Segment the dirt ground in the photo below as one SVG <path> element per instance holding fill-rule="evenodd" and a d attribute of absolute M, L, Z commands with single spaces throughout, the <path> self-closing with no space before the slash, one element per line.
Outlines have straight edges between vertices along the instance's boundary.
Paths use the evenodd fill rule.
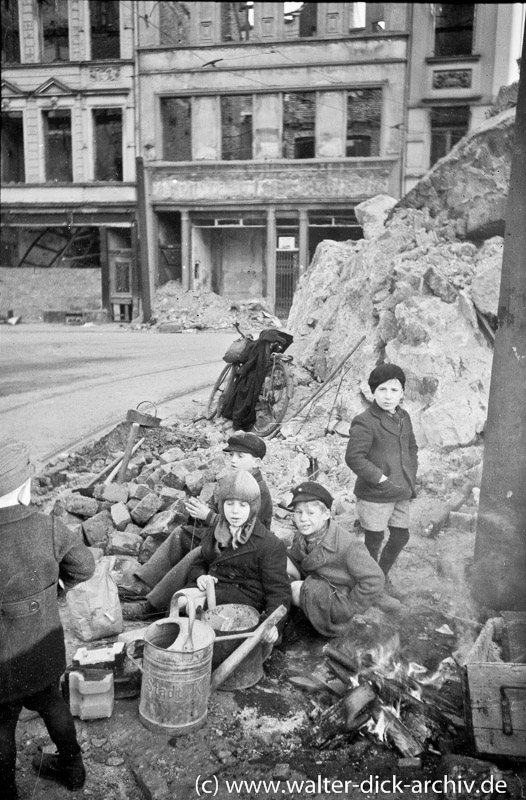
<path fill-rule="evenodd" d="M 475 756 L 464 722 L 460 671 L 451 657 L 475 640 L 488 613 L 473 606 L 469 596 L 469 575 L 474 545 L 474 533 L 445 528 L 434 538 L 425 537 L 417 523 L 410 540 L 393 570 L 392 582 L 403 603 L 402 614 L 388 617 L 375 608 L 356 618 L 345 640 L 327 640 L 317 634 L 299 612 L 292 614 L 281 643 L 264 666 L 265 677 L 253 688 L 235 691 L 214 691 L 209 698 L 207 719 L 201 728 L 177 737 L 147 730 L 138 718 L 139 696 L 117 700 L 110 719 L 76 721 L 88 775 L 84 789 L 73 794 L 52 782 L 37 778 L 29 763 L 38 745 L 51 746 L 42 720 L 24 715 L 16 729 L 19 752 L 17 777 L 21 800 L 62 800 L 69 796 L 94 800 L 188 800 L 209 794 L 225 800 L 229 797 L 248 798 L 347 798 L 524 797 L 526 764 L 493 759 L 493 774 L 503 777 L 506 788 L 497 792 L 466 793 L 459 787 L 448 794 L 439 782 L 448 777 L 447 754 Z M 329 670 L 323 651 L 327 645 L 339 647 L 358 662 L 366 654 L 378 670 L 384 663 L 404 667 L 414 661 L 425 678 L 440 670 L 440 680 L 436 683 L 437 703 L 450 711 L 453 723 L 441 737 L 429 740 L 420 761 L 408 764 L 389 740 L 385 743 L 364 727 L 358 733 L 338 735 L 321 747 L 313 747 L 311 737 L 324 711 L 339 699 L 334 692 L 344 688 Z M 70 459 L 69 469 L 78 472 L 97 471 L 108 453 L 108 436 Z M 161 428 L 148 434 L 161 450 L 178 442 L 185 448 L 195 447 L 195 441 L 182 441 L 181 429 Z M 73 632 L 64 596 L 59 598 L 69 660 L 83 643 Z M 425 496 L 415 503 L 416 522 L 433 501 Z M 314 676 L 329 684 L 334 691 L 309 687 L 305 679 Z M 116 428 L 110 445 L 124 447 L 127 431 Z M 144 623 L 125 622 L 125 631 L 141 627 Z M 338 521 L 351 525 L 354 519 L 347 512 Z M 88 647 L 101 646 L 115 639 L 92 642 Z"/>

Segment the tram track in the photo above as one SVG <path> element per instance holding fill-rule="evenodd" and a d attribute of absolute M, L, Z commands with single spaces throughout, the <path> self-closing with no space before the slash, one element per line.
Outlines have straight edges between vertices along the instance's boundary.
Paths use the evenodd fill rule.
<path fill-rule="evenodd" d="M 42 464 L 41 471 L 54 459 L 63 452 L 75 451 L 81 448 L 89 442 L 100 439 L 105 435 L 113 430 L 117 425 L 123 421 L 122 415 L 100 426 L 96 427 L 79 439 L 65 444 L 53 451 L 42 456 L 39 462 Z M 157 401 L 152 401 L 159 406 L 177 399 L 183 399 L 212 386 L 213 382 L 208 381 L 191 387 L 181 391 L 173 393 Z M 216 361 L 213 362 L 206 362 L 206 364 L 217 363 Z"/>
<path fill-rule="evenodd" d="M 109 386 L 128 381 L 166 373 L 198 368 L 218 364 L 217 359 L 212 360 L 175 367 L 170 367 L 125 375 L 111 379 L 105 376 L 91 380 L 83 381 L 75 384 L 75 386 L 66 391 L 67 387 L 64 384 L 52 391 L 44 392 L 37 398 L 6 407 L 0 409 L 0 419 L 2 414 L 20 410 L 32 406 L 38 405 L 45 401 L 52 400 L 57 397 L 63 398 L 66 395 L 73 395 L 77 393 L 83 393 L 92 388 L 103 385 Z"/>

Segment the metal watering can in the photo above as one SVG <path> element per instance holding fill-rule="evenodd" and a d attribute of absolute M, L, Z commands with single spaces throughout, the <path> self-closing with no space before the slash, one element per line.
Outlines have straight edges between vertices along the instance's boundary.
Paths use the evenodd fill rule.
<path fill-rule="evenodd" d="M 145 631 L 142 664 L 130 653 L 130 649 L 137 641 L 129 643 L 125 653 L 142 672 L 142 681 L 139 708 L 139 718 L 148 729 L 170 735 L 183 735 L 204 724 L 207 714 L 207 704 L 211 689 L 219 688 L 260 642 L 265 632 L 285 616 L 287 610 L 281 605 L 255 630 L 236 633 L 225 633 L 221 641 L 245 639 L 212 673 L 212 663 L 216 631 L 208 622 L 196 619 L 196 607 L 199 601 L 203 609 L 206 593 L 183 590 L 172 597 L 169 617 L 152 623 Z M 180 617 L 179 610 L 184 601 L 188 611 L 188 617 Z M 215 607 L 215 591 L 213 597 L 209 588 L 209 597 Z M 226 608 L 219 606 L 210 610 Z"/>

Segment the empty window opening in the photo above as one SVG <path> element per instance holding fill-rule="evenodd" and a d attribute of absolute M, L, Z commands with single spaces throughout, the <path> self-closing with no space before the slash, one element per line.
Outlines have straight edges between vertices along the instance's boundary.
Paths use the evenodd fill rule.
<path fill-rule="evenodd" d="M 468 55 L 472 53 L 475 10 L 475 4 L 434 4 L 435 28 L 435 56 L 447 56 L 445 57 Z"/>
<path fill-rule="evenodd" d="M 191 130 L 191 98 L 161 98 L 161 112 L 163 147 L 163 159 L 169 161 L 189 161 L 192 157 Z"/>
<path fill-rule="evenodd" d="M 190 12 L 186 5 L 178 0 L 163 0 L 159 4 L 159 8 L 160 46 L 167 46 L 188 43 L 189 39 L 190 19 Z"/>
<path fill-rule="evenodd" d="M 45 153 L 45 180 L 57 182 L 72 182 L 72 159 L 71 116 L 70 110 L 53 110 L 47 112 L 43 112 Z"/>
<path fill-rule="evenodd" d="M 91 58 L 95 60 L 111 59 L 120 57 L 120 39 L 119 6 L 118 0 L 90 0 L 89 5 L 90 12 Z"/>
<path fill-rule="evenodd" d="M 318 4 L 311 2 L 283 2 L 284 26 L 284 34 L 286 38 L 308 38 L 317 36 L 317 12 Z"/>
<path fill-rule="evenodd" d="M 94 177 L 96 181 L 123 181 L 123 157 L 122 136 L 123 132 L 122 119 L 122 110 L 115 108 L 97 109 L 93 111 L 94 138 L 95 154 Z"/>
<path fill-rule="evenodd" d="M 43 46 L 42 61 L 46 63 L 58 61 L 65 61 L 69 60 L 69 35 L 68 12 L 68 0 L 40 0 L 42 34 Z"/>
<path fill-rule="evenodd" d="M 469 107 L 465 106 L 456 106 L 452 107 L 438 107 L 431 110 L 431 142 L 430 165 L 431 166 L 448 153 L 463 137 L 467 133 L 469 126 Z"/>
<path fill-rule="evenodd" d="M 1 60 L 2 64 L 7 64 L 20 63 L 20 40 L 18 0 L 1 0 L 1 25 L 2 29 L 1 40 Z"/>
<path fill-rule="evenodd" d="M 221 96 L 221 136 L 222 160 L 252 160 L 252 95 Z"/>
<path fill-rule="evenodd" d="M 309 238 L 308 243 L 309 257 L 309 261 L 313 259 L 317 245 L 324 240 L 343 241 L 363 239 L 363 231 L 356 218 L 354 210 L 334 209 L 327 209 L 309 212 Z"/>
<path fill-rule="evenodd" d="M 22 111 L 13 111 L 11 112 L 2 112 L 1 117 L 1 179 L 2 183 L 25 183 L 24 157 L 24 148 L 23 115 Z"/>
<path fill-rule="evenodd" d="M 347 120 L 346 157 L 379 157 L 380 153 L 382 94 L 382 89 L 376 88 L 374 89 L 361 89 L 349 91 L 347 99 Z"/>
<path fill-rule="evenodd" d="M 302 159 L 315 157 L 315 122 L 316 96 L 315 92 L 305 92 L 301 93 L 284 93 L 283 98 L 283 132 L 282 153 L 284 159 Z"/>
<path fill-rule="evenodd" d="M 355 2 L 349 4 L 350 8 L 350 29 L 363 29 L 366 25 L 366 6 L 369 5 L 374 6 L 383 5 L 374 3 L 368 4 L 364 2 Z"/>
<path fill-rule="evenodd" d="M 250 31 L 249 16 L 249 7 L 247 3 L 221 2 L 220 7 L 221 35 L 221 41 L 237 41 L 248 40 Z"/>

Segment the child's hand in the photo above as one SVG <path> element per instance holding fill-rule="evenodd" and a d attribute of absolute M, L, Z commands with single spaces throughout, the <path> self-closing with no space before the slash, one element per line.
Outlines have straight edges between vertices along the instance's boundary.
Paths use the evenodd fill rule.
<path fill-rule="evenodd" d="M 197 588 L 201 591 L 206 591 L 208 581 L 211 579 L 214 583 L 218 583 L 218 579 L 212 576 L 206 575 L 200 575 L 196 581 Z"/>
<path fill-rule="evenodd" d="M 261 641 L 269 644 L 273 644 L 279 639 L 279 634 L 278 630 L 276 626 L 273 626 L 264 632 Z"/>
<path fill-rule="evenodd" d="M 193 517 L 200 520 L 204 521 L 207 517 L 210 512 L 210 508 L 202 501 L 194 497 L 190 497 L 185 504 L 185 508 L 188 513 Z"/>

